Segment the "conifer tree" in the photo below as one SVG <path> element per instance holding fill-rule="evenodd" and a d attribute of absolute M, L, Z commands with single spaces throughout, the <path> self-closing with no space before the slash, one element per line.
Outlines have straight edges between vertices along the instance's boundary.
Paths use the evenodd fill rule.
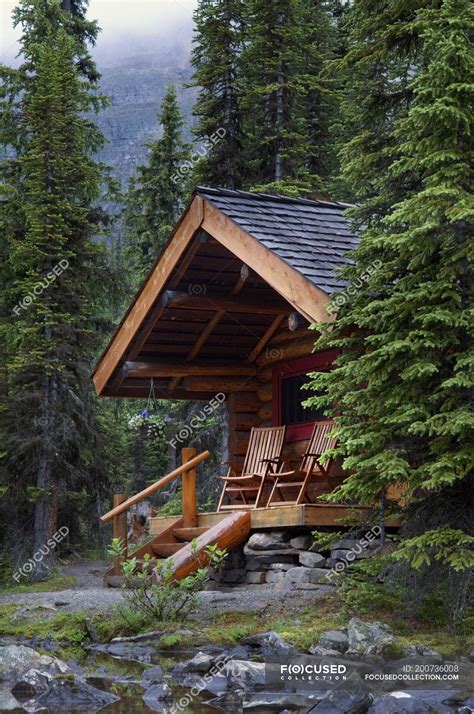
<path fill-rule="evenodd" d="M 135 267 L 137 280 L 143 278 L 166 241 L 183 208 L 187 189 L 186 174 L 183 168 L 188 166 L 189 149 L 183 138 L 182 129 L 184 123 L 179 109 L 175 85 L 170 85 L 164 97 L 158 117 L 162 130 L 160 137 L 154 142 L 147 144 L 149 151 L 148 162 L 144 165 L 139 166 L 131 180 L 127 198 L 126 217 L 127 242 Z"/>
<path fill-rule="evenodd" d="M 101 232 L 103 212 L 96 204 L 101 196 L 105 170 L 90 157 L 101 147 L 102 137 L 86 114 L 104 103 L 96 89 L 92 62 L 84 44 L 84 36 L 71 31 L 72 18 L 55 2 L 22 0 L 14 15 L 23 28 L 21 45 L 24 62 L 16 71 L 3 67 L 2 141 L 10 158 L 2 165 L 3 199 L 1 217 L 2 234 L 8 253 L 5 271 L 9 277 L 2 296 L 2 324 L 7 354 L 7 381 L 2 403 L 6 435 L 2 455 L 2 481 L 5 494 L 2 505 L 4 524 L 9 542 L 21 535 L 21 546 L 39 551 L 62 523 L 70 526 L 77 516 L 70 505 L 76 489 L 90 499 L 96 482 L 92 473 L 97 472 L 94 456 L 100 446 L 89 382 L 90 364 L 100 336 L 100 307 L 109 284 L 109 272 L 102 243 L 92 238 Z M 35 570 L 38 578 L 46 573 L 55 550 L 48 551 Z M 87 32 L 95 33 L 93 24 Z"/>
<path fill-rule="evenodd" d="M 324 3 L 301 0 L 279 0 L 269 3 L 264 0 L 250 0 L 249 5 L 246 49 L 243 56 L 245 125 L 246 135 L 246 154 L 250 168 L 249 185 L 259 189 L 289 193 L 295 195 L 310 195 L 317 189 L 321 190 L 329 172 L 329 130 L 334 109 L 330 83 L 322 72 L 324 64 L 330 56 L 334 38 L 334 30 Z"/>
<path fill-rule="evenodd" d="M 334 328 L 319 340 L 319 347 L 337 347 L 342 351 L 334 371 L 314 375 L 311 387 L 324 393 L 310 400 L 320 405 L 338 405 L 339 450 L 352 474 L 333 496 L 369 503 L 385 495 L 391 485 L 402 489 L 415 510 L 399 555 L 417 568 L 428 568 L 440 560 L 448 569 L 461 571 L 473 563 L 467 552 L 466 533 L 472 526 L 473 415 L 472 410 L 473 337 L 472 310 L 472 209 L 473 60 L 470 39 L 473 28 L 473 7 L 467 0 L 442 0 L 408 8 L 402 3 L 387 3 L 374 32 L 373 15 L 367 16 L 368 2 L 355 3 L 353 38 L 357 43 L 349 55 L 356 77 L 372 71 L 372 81 L 364 87 L 358 82 L 359 100 L 353 107 L 357 131 L 346 151 L 345 170 L 365 205 L 351 212 L 358 224 L 366 223 L 354 265 L 344 270 L 346 280 L 359 287 L 341 310 Z M 424 577 L 425 589 L 433 583 Z"/>
<path fill-rule="evenodd" d="M 194 182 L 216 187 L 235 189 L 242 186 L 245 168 L 243 154 L 240 59 L 243 46 L 245 3 L 241 0 L 200 0 L 194 16 L 196 31 L 192 59 L 194 70 L 193 85 L 200 88 L 193 112 L 198 119 L 198 124 L 194 132 L 199 146 L 203 146 L 207 153 L 195 167 Z"/>

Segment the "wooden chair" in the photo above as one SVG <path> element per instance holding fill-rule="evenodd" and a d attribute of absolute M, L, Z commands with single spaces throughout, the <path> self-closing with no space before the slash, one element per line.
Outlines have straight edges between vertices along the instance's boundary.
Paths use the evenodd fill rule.
<path fill-rule="evenodd" d="M 224 485 L 217 511 L 235 508 L 252 507 L 257 508 L 260 501 L 266 476 L 271 468 L 276 472 L 278 468 L 286 431 L 286 426 L 281 427 L 259 428 L 252 428 L 241 475 L 237 475 L 234 467 L 230 465 L 227 475 L 223 477 Z M 239 503 L 224 504 L 224 496 L 237 497 Z M 249 496 L 253 499 L 249 503 Z"/>
<path fill-rule="evenodd" d="M 322 477 L 331 488 L 329 473 L 334 459 L 329 459 L 321 464 L 320 458 L 322 454 L 336 445 L 336 438 L 328 436 L 334 426 L 332 421 L 316 422 L 306 451 L 303 455 L 299 469 L 275 473 L 269 472 L 267 477 L 274 481 L 273 486 L 266 506 L 291 505 L 299 505 L 305 501 L 310 502 L 306 492 L 312 480 Z M 287 501 L 284 493 L 290 489 L 298 489 L 296 497 Z M 277 491 L 280 495 L 281 501 L 273 501 Z"/>

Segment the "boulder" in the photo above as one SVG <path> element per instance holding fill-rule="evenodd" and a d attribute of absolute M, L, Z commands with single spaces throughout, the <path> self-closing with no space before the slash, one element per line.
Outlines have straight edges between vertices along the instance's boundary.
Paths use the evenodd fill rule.
<path fill-rule="evenodd" d="M 293 563 L 293 565 L 297 565 L 298 561 L 299 551 L 288 550 L 252 550 L 250 554 L 247 557 L 247 561 L 252 557 L 252 563 L 254 562 L 258 563 L 259 568 L 266 565 L 270 565 L 273 563 Z"/>
<path fill-rule="evenodd" d="M 265 583 L 267 574 L 266 571 L 251 571 L 246 573 L 246 582 L 249 584 L 261 584 Z"/>
<path fill-rule="evenodd" d="M 416 699 L 403 692 L 391 692 L 393 693 L 376 698 L 368 711 L 368 714 L 432 714 L 432 710 L 429 704 L 420 699 Z"/>
<path fill-rule="evenodd" d="M 285 578 L 285 572 L 281 572 L 268 570 L 266 574 L 266 583 L 280 583 L 284 582 Z"/>
<path fill-rule="evenodd" d="M 8 712 L 12 711 L 17 713 L 26 711 L 22 707 L 20 703 L 13 695 L 9 690 L 5 690 L 0 688 L 0 712 Z"/>
<path fill-rule="evenodd" d="M 263 550 L 286 549 L 291 547 L 288 533 L 284 531 L 272 531 L 268 533 L 256 533 L 252 534 L 247 543 L 247 547 L 251 549 L 260 551 Z"/>
<path fill-rule="evenodd" d="M 333 649 L 323 647 L 319 645 L 313 645 L 308 649 L 309 653 L 317 656 L 328 657 L 340 657 L 341 653 L 340 651 Z"/>
<path fill-rule="evenodd" d="M 184 663 L 182 671 L 185 672 L 191 672 L 206 673 L 211 667 L 215 659 L 216 655 L 214 654 L 202 652 L 198 652 L 193 658 Z"/>
<path fill-rule="evenodd" d="M 124 642 L 122 643 L 115 643 L 103 645 L 93 645 L 89 647 L 89 650 L 94 651 L 100 651 L 105 652 L 116 658 L 147 663 L 151 661 L 152 655 L 154 655 L 156 651 L 155 647 L 151 645 L 143 645 Z"/>
<path fill-rule="evenodd" d="M 272 563 L 267 567 L 271 570 L 276 571 L 286 571 L 294 567 L 294 563 L 276 562 Z"/>
<path fill-rule="evenodd" d="M 336 560 L 342 560 L 347 562 L 351 562 L 355 560 L 355 555 L 354 551 L 350 550 L 342 549 L 331 549 L 330 553 L 331 559 Z"/>
<path fill-rule="evenodd" d="M 325 563 L 326 559 L 321 554 L 307 551 L 300 553 L 299 558 L 299 563 L 304 566 L 312 568 L 318 567 L 323 567 Z"/>
<path fill-rule="evenodd" d="M 163 678 L 163 672 L 161 666 L 157 665 L 145 669 L 142 673 L 142 682 L 148 687 L 153 684 L 157 684 L 162 682 Z"/>
<path fill-rule="evenodd" d="M 48 689 L 35 700 L 40 707 L 44 707 L 52 714 L 60 714 L 71 711 L 87 711 L 91 712 L 96 711 L 115 702 L 119 701 L 120 697 L 92 686 L 82 679 L 78 677 L 53 677 L 50 682 Z"/>
<path fill-rule="evenodd" d="M 353 652 L 364 654 L 382 654 L 387 647 L 393 644 L 395 638 L 390 632 L 388 626 L 380 622 L 365 623 L 357 618 L 353 618 L 349 621 L 347 630 L 349 643 L 349 649 Z"/>
<path fill-rule="evenodd" d="M 345 653 L 349 647 L 349 642 L 348 635 L 342 631 L 337 630 L 333 631 L 328 631 L 322 634 L 319 639 L 319 645 L 322 647 L 331 649 L 336 650 L 340 653 Z"/>
<path fill-rule="evenodd" d="M 163 711 L 163 704 L 173 702 L 173 696 L 172 691 L 166 683 L 161 684 L 154 685 L 147 690 L 143 696 L 143 700 L 147 706 L 149 708 L 153 711 Z"/>
<path fill-rule="evenodd" d="M 298 650 L 292 645 L 286 642 L 280 635 L 273 631 L 269 631 L 251 636 L 244 639 L 242 643 L 259 648 L 260 652 L 263 657 L 274 656 L 283 656 L 281 657 L 292 656 L 298 654 Z"/>
<path fill-rule="evenodd" d="M 267 692 L 263 691 L 253 695 L 249 699 L 245 699 L 243 703 L 243 710 L 257 711 L 261 709 L 265 711 L 272 710 L 282 713 L 282 708 L 287 708 L 292 711 L 296 710 L 305 711 L 316 702 L 321 700 L 323 693 L 315 692 L 298 693 L 284 692 Z"/>
<path fill-rule="evenodd" d="M 440 661 L 442 661 L 442 657 L 440 654 L 429 647 L 422 644 L 417 643 L 412 645 L 409 645 L 403 648 L 403 652 L 405 656 L 429 656 L 435 658 Z"/>
<path fill-rule="evenodd" d="M 17 681 L 20 676 L 32 669 L 53 674 L 66 674 L 70 672 L 68 665 L 60 659 L 47 655 L 41 655 L 33 649 L 22 645 L 9 645 L 0 648 L 0 681 Z"/>
<path fill-rule="evenodd" d="M 229 689 L 238 689 L 246 691 L 254 690 L 257 685 L 261 686 L 265 684 L 265 663 L 261 662 L 257 662 L 240 660 L 232 660 L 224 666 L 221 672 L 227 679 Z"/>
<path fill-rule="evenodd" d="M 290 539 L 290 544 L 292 548 L 300 550 L 308 550 L 312 546 L 314 542 L 314 538 L 310 535 L 301 535 Z"/>
<path fill-rule="evenodd" d="M 316 584 L 324 581 L 328 572 L 326 569 L 318 568 L 307 568 L 302 566 L 300 567 L 295 567 L 289 570 L 285 574 L 285 578 L 290 582 L 296 583 L 299 582 Z"/>
<path fill-rule="evenodd" d="M 308 714 L 361 714 L 367 711 L 368 706 L 371 704 L 372 699 L 368 691 L 363 688 L 352 691 L 347 689 L 338 689 L 330 690 L 324 698 L 314 707 L 308 711 Z"/>

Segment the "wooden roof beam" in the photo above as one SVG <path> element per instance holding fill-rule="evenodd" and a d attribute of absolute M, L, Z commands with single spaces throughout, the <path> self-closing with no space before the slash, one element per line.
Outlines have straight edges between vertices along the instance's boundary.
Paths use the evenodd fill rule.
<path fill-rule="evenodd" d="M 277 315 L 263 335 L 259 340 L 256 345 L 248 355 L 246 359 L 246 362 L 250 363 L 254 361 L 262 351 L 279 327 L 282 322 L 286 316 L 285 314 Z"/>
<path fill-rule="evenodd" d="M 192 295 L 184 292 L 168 291 L 164 291 L 168 301 L 168 307 L 208 311 L 224 310 L 225 312 L 244 313 L 277 315 L 281 314 L 288 315 L 291 310 L 290 306 L 286 309 L 281 303 L 273 302 L 263 302 L 259 304 L 252 300 L 240 298 L 238 299 L 220 294 Z"/>
<path fill-rule="evenodd" d="M 257 373 L 257 368 L 251 365 L 219 364 L 177 363 L 169 363 L 161 361 L 127 361 L 124 365 L 126 372 L 126 377 L 131 378 L 140 377 L 152 377 L 160 378 L 173 377 L 206 376 L 216 377 L 253 376 Z"/>

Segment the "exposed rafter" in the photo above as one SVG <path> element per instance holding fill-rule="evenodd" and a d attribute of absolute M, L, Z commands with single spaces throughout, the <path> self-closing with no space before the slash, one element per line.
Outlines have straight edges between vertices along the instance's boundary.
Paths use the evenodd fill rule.
<path fill-rule="evenodd" d="M 210 376 L 214 377 L 223 376 L 228 377 L 239 376 L 255 376 L 257 369 L 251 365 L 182 363 L 147 360 L 148 361 L 127 361 L 124 365 L 126 372 L 126 376 L 131 378 L 138 377 L 155 377 L 159 378 L 174 377 L 201 376 Z"/>

